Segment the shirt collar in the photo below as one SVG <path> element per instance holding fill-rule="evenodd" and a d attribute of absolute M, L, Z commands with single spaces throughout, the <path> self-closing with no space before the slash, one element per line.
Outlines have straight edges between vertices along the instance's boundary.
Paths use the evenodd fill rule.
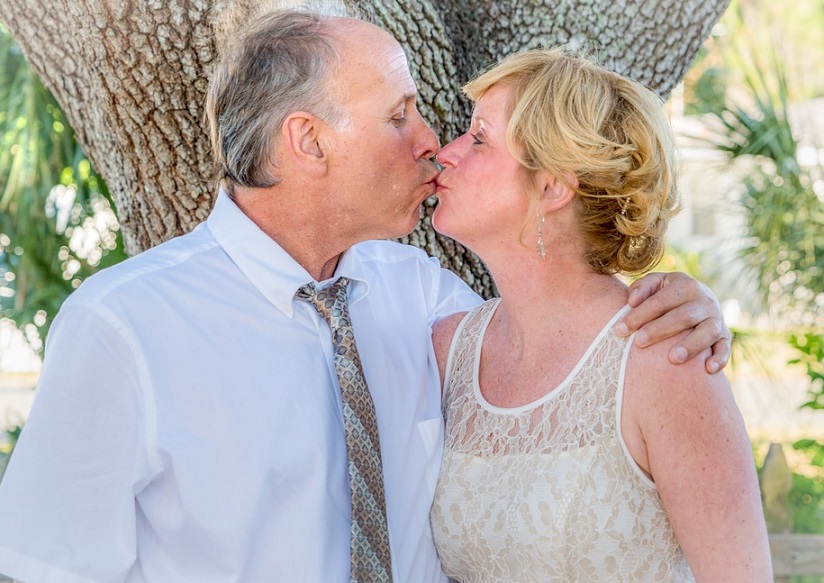
<path fill-rule="evenodd" d="M 279 245 L 244 214 L 222 188 L 207 221 L 207 226 L 221 247 L 249 280 L 272 304 L 290 318 L 294 315 L 293 302 L 295 293 L 301 286 L 314 281 L 311 275 Z M 345 276 L 350 278 L 350 305 L 368 294 L 369 288 L 364 267 L 356 246 L 346 251 L 340 260 L 334 277 L 324 282 L 315 282 L 320 288 L 324 287 L 339 277 Z"/>

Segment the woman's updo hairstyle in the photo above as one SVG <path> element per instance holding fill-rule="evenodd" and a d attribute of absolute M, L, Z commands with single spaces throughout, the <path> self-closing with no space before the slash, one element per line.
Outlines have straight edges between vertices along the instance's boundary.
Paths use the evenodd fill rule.
<path fill-rule="evenodd" d="M 510 89 L 510 117 L 507 130 L 507 145 L 513 157 L 532 174 L 542 169 L 562 180 L 571 173 L 577 177 L 576 200 L 587 261 L 599 273 L 639 274 L 653 267 L 663 255 L 668 220 L 680 209 L 675 184 L 675 160 L 672 134 L 659 97 L 638 83 L 610 71 L 586 58 L 563 48 L 549 50 L 529 50 L 512 55 L 467 84 L 463 91 L 475 102 L 495 84 Z"/>

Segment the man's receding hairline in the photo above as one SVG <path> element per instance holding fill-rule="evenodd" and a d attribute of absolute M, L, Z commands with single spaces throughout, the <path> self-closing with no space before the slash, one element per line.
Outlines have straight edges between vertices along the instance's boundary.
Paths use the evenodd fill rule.
<path fill-rule="evenodd" d="M 346 33 L 356 33 L 358 29 L 371 31 L 381 37 L 396 44 L 400 44 L 395 37 L 385 30 L 375 24 L 354 18 L 342 16 L 332 16 L 325 18 L 322 21 L 327 33 L 337 41 L 343 44 L 345 41 Z"/>

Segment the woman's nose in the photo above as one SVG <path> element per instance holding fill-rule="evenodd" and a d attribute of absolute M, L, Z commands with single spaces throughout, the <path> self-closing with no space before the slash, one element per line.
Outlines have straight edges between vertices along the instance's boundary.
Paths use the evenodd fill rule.
<path fill-rule="evenodd" d="M 458 138 L 445 145 L 435 156 L 437 162 L 444 167 L 452 167 L 456 166 L 460 158 L 458 151 L 459 149 L 459 142 L 461 138 Z"/>

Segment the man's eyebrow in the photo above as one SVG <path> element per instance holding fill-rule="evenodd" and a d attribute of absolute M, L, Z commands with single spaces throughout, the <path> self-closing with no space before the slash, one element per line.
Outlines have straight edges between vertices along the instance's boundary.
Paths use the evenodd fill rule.
<path fill-rule="evenodd" d="M 394 110 L 394 109 L 407 102 L 411 100 L 416 102 L 417 96 L 417 92 L 409 92 L 404 94 L 395 102 L 393 104 L 390 109 Z"/>

